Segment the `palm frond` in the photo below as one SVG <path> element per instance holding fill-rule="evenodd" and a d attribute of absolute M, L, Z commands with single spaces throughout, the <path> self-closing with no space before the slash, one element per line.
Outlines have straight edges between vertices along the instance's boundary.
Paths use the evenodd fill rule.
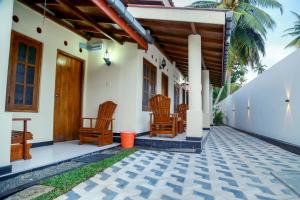
<path fill-rule="evenodd" d="M 284 36 L 296 36 L 300 35 L 300 30 L 296 31 L 292 31 L 283 35 Z"/>
<path fill-rule="evenodd" d="M 298 36 L 298 37 L 291 41 L 285 48 L 291 47 L 295 47 L 300 48 L 300 36 Z"/>
<path fill-rule="evenodd" d="M 219 4 L 218 2 L 208 1 L 197 1 L 193 3 L 189 6 L 188 7 L 203 8 L 216 8 Z"/>
<path fill-rule="evenodd" d="M 285 36 L 291 36 L 296 38 L 294 39 L 289 43 L 288 44 L 285 48 L 291 47 L 293 46 L 299 48 L 300 48 L 300 15 L 296 13 L 291 11 L 291 13 L 293 13 L 297 19 L 294 23 L 294 26 L 290 28 L 289 28 L 284 31 L 286 34 L 282 35 Z"/>
<path fill-rule="evenodd" d="M 283 11 L 283 7 L 281 3 L 277 0 L 244 0 L 244 2 L 250 3 L 251 4 L 255 6 L 259 6 L 263 8 L 266 8 L 279 9 L 282 15 Z M 243 0 L 241 1 L 243 2 Z"/>
<path fill-rule="evenodd" d="M 242 17 L 240 17 L 240 18 L 238 26 L 245 29 L 251 29 L 255 30 L 261 34 L 265 37 L 266 33 L 267 32 L 265 27 L 264 24 L 260 23 L 255 17 L 244 10 L 239 8 L 239 9 L 236 10 L 242 14 Z"/>
<path fill-rule="evenodd" d="M 276 24 L 275 22 L 269 14 L 262 10 L 257 7 L 253 6 L 254 5 L 244 3 L 240 3 L 239 6 L 245 11 L 252 16 L 258 21 L 261 23 L 266 27 L 270 29 L 273 29 Z"/>
<path fill-rule="evenodd" d="M 290 12 L 295 15 L 298 21 L 300 21 L 300 15 L 298 13 L 291 11 Z"/>

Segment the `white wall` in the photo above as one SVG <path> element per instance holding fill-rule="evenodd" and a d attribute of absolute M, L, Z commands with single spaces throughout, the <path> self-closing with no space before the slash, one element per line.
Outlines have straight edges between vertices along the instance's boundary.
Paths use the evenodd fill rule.
<path fill-rule="evenodd" d="M 85 108 L 85 116 L 97 116 L 98 108 L 99 104 L 103 103 L 104 101 L 111 100 L 118 104 L 114 118 L 115 118 L 114 125 L 114 132 L 119 132 L 122 130 L 136 130 L 136 92 L 137 78 L 136 74 L 137 66 L 137 45 L 133 43 L 127 43 L 120 45 L 107 40 L 103 40 L 103 50 L 89 51 L 89 63 L 87 69 L 87 74 L 85 83 L 86 87 Z M 103 55 L 106 49 L 110 52 L 112 63 L 110 67 L 106 65 L 103 59 Z"/>
<path fill-rule="evenodd" d="M 149 49 L 147 52 L 138 49 L 136 44 L 130 43 L 125 43 L 121 45 L 103 39 L 103 50 L 86 52 L 88 51 L 79 52 L 79 42 L 87 42 L 85 39 L 53 22 L 47 19 L 43 28 L 43 16 L 30 9 L 18 2 L 14 2 L 14 14 L 19 17 L 19 23 L 13 23 L 12 29 L 39 41 L 43 42 L 43 51 L 41 71 L 39 105 L 39 109 L 38 113 L 25 113 L 23 112 L 13 113 L 13 117 L 27 117 L 32 119 L 29 124 L 29 129 L 34 135 L 33 142 L 53 141 L 53 135 L 54 97 L 55 84 L 56 62 L 57 50 L 59 49 L 82 59 L 85 60 L 85 77 L 84 81 L 83 116 L 96 116 L 99 104 L 107 100 L 114 100 L 118 105 L 115 115 L 114 132 L 119 132 L 123 130 L 133 130 L 139 132 L 149 131 L 149 116 L 148 112 L 142 112 L 142 75 L 143 65 L 143 56 L 158 68 L 160 62 L 163 56 L 154 45 L 149 45 Z M 174 79 L 178 80 L 181 75 L 177 69 L 166 59 L 167 65 L 164 71 L 169 77 L 169 95 L 172 99 L 171 109 L 173 109 L 174 83 Z M 112 58 L 112 64 L 109 68 L 104 64 L 103 57 L 103 52 L 108 49 Z M 157 92 L 161 93 L 161 70 L 157 69 Z M 42 34 L 37 34 L 36 29 L 38 26 L 42 28 Z M 22 129 L 19 125 L 14 123 L 14 129 Z M 64 40 L 68 40 L 68 46 L 64 46 Z"/>
<path fill-rule="evenodd" d="M 248 84 L 218 104 L 226 115 L 228 125 L 250 132 L 252 132 L 300 146 L 300 136 L 299 132 L 300 128 L 300 80 L 299 76 L 300 72 L 300 49 L 299 49 L 281 61 Z M 285 102 L 286 99 L 290 99 L 290 103 Z M 248 105 L 250 109 L 247 109 Z"/>
<path fill-rule="evenodd" d="M 13 117 L 32 118 L 32 121 L 29 122 L 29 129 L 33 134 L 33 142 L 52 141 L 53 139 L 54 94 L 55 86 L 56 64 L 57 50 L 59 49 L 87 61 L 88 55 L 87 51 L 85 49 L 81 54 L 79 51 L 79 42 L 86 42 L 85 39 L 55 23 L 47 19 L 43 28 L 43 16 L 37 13 L 20 3 L 15 1 L 14 6 L 14 14 L 20 18 L 18 23 L 13 22 L 13 26 L 12 29 L 39 41 L 43 42 L 43 51 L 41 71 L 39 101 L 39 109 L 38 113 L 22 113 L 24 112 L 13 113 Z M 42 34 L 38 34 L 36 30 L 38 26 L 42 28 Z M 14 129 L 19 129 L 18 124 L 14 123 Z M 64 46 L 64 40 L 68 40 L 68 46 Z"/>
<path fill-rule="evenodd" d="M 0 0 L 0 17 L 1 21 L 0 26 L 0 42 L 1 46 L 0 51 L 0 137 L 1 135 L 0 144 L 0 167 L 6 166 L 10 164 L 10 151 L 11 135 L 12 123 L 11 121 L 12 117 L 12 113 L 6 113 L 5 110 L 6 88 L 7 78 L 8 65 L 9 55 L 10 41 L 12 21 L 13 6 L 13 2 L 5 0 Z"/>
<path fill-rule="evenodd" d="M 138 62 L 137 75 L 138 79 L 137 86 L 137 97 L 136 95 L 137 101 L 137 133 L 145 132 L 150 130 L 149 129 L 150 117 L 149 112 L 142 111 L 142 92 L 143 80 L 142 76 L 143 70 L 143 58 L 145 58 L 155 66 L 157 67 L 157 94 L 161 94 L 161 81 L 162 73 L 165 73 L 168 77 L 169 84 L 168 85 L 168 95 L 171 99 L 171 113 L 174 109 L 174 81 L 179 82 L 180 79 L 182 79 L 182 75 L 175 66 L 175 65 L 170 62 L 154 45 L 149 45 L 149 49 L 147 51 L 139 50 L 138 55 Z M 160 62 L 164 57 L 167 65 L 164 70 L 159 69 Z"/>
<path fill-rule="evenodd" d="M 107 40 L 102 40 L 104 49 L 96 51 L 91 51 L 89 54 L 89 63 L 87 68 L 85 106 L 85 116 L 96 116 L 97 114 L 99 104 L 107 100 L 111 100 L 118 104 L 114 118 L 114 132 L 118 132 L 126 130 L 131 130 L 138 133 L 142 132 L 149 131 L 149 112 L 142 112 L 142 105 L 143 63 L 143 58 L 146 58 L 150 62 L 157 67 L 157 93 L 161 94 L 161 76 L 162 70 L 159 69 L 159 64 L 164 56 L 161 54 L 155 46 L 149 44 L 149 50 L 146 51 L 138 49 L 136 44 L 130 43 L 125 43 L 122 46 Z M 167 62 L 167 66 L 163 71 L 169 78 L 169 97 L 174 98 L 174 79 L 178 80 L 181 75 L 177 69 L 165 58 Z M 107 48 L 111 56 L 112 64 L 108 67 L 103 60 L 103 54 Z M 171 109 L 173 110 L 173 103 L 172 101 Z M 90 41 L 94 42 L 95 40 Z"/>

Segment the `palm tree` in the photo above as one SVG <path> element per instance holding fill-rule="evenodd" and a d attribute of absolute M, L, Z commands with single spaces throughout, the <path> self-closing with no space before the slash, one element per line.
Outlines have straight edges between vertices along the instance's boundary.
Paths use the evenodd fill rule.
<path fill-rule="evenodd" d="M 266 12 L 261 9 L 264 8 L 273 8 L 278 9 L 282 12 L 282 5 L 276 0 L 231 0 L 209 1 L 201 0 L 191 4 L 191 7 L 206 8 L 224 8 L 232 10 L 234 14 L 233 17 L 233 23 L 232 34 L 229 49 L 229 55 L 227 71 L 227 97 L 231 92 L 231 81 L 232 69 L 237 65 L 243 66 L 245 67 L 249 65 L 252 67 L 259 63 L 261 54 L 263 57 L 265 54 L 265 42 L 267 31 L 267 29 L 273 29 L 276 24 L 274 20 Z"/>
<path fill-rule="evenodd" d="M 294 47 L 292 46 L 299 48 L 300 48 L 300 15 L 294 12 L 291 12 L 296 16 L 297 20 L 294 22 L 294 26 L 285 30 L 285 32 L 289 32 L 288 33 L 284 35 L 287 36 L 291 36 L 295 38 L 286 46 L 286 48 L 289 47 Z"/>
<path fill-rule="evenodd" d="M 256 74 L 261 74 L 266 70 L 267 66 L 263 64 L 261 62 L 257 63 L 258 64 L 254 67 L 254 71 L 258 73 Z"/>

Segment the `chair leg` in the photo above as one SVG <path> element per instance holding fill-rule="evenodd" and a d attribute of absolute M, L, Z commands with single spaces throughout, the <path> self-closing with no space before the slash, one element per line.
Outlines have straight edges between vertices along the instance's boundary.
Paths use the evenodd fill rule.
<path fill-rule="evenodd" d="M 103 140 L 102 136 L 98 136 L 98 145 L 99 147 L 103 145 Z"/>

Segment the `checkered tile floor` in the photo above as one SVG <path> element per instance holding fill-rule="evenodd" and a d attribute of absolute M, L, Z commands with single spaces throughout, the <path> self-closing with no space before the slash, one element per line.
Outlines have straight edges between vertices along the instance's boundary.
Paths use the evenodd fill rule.
<path fill-rule="evenodd" d="M 142 150 L 139 151 L 110 168 L 86 181 L 77 186 L 70 191 L 57 199 L 68 199 L 72 200 L 81 199 L 91 200 L 95 199 L 112 200 L 137 200 L 141 199 L 162 200 L 171 200 L 182 199 L 193 200 L 197 199 L 210 200 L 280 200 L 293 200 L 300 199 L 290 190 L 273 177 L 270 172 L 276 173 L 277 171 L 290 170 L 300 170 L 300 156 L 291 153 L 257 139 L 244 134 L 227 127 L 215 127 L 211 132 L 202 154 L 173 153 Z"/>

